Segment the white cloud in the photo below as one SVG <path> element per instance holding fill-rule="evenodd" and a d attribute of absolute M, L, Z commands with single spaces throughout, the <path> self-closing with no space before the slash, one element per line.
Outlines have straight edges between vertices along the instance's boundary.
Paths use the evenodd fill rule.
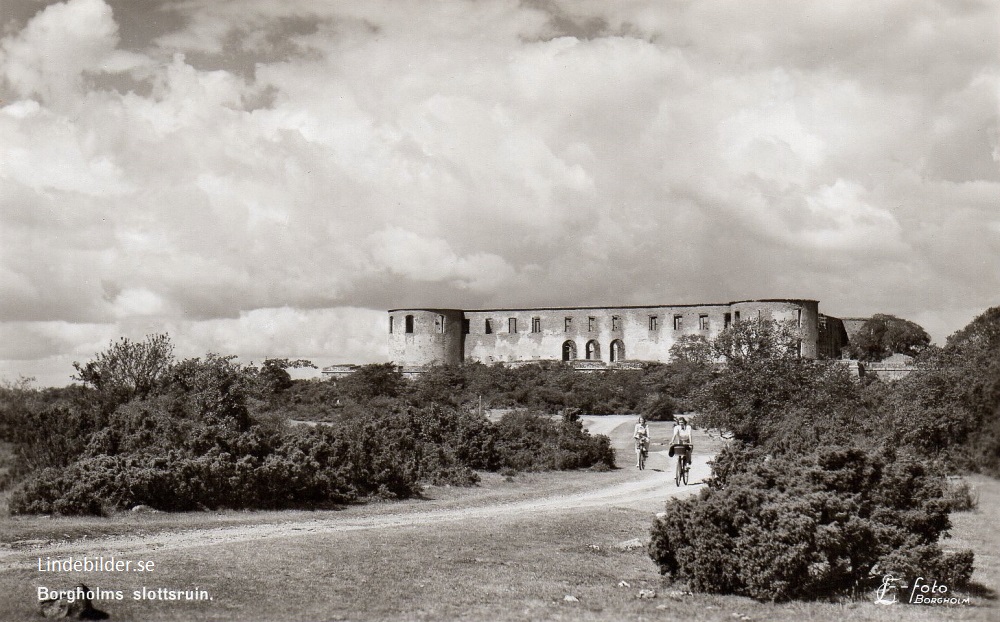
<path fill-rule="evenodd" d="M 477 253 L 466 256 L 457 255 L 446 240 L 438 238 L 430 239 L 396 227 L 390 227 L 370 235 L 364 245 L 370 256 L 375 270 L 387 270 L 414 281 L 449 281 L 460 287 L 476 290 L 491 290 L 513 276 L 514 270 L 503 258 L 487 253 Z"/>
<path fill-rule="evenodd" d="M 110 7 L 101 0 L 70 0 L 67 2 L 48 6 L 29 21 L 25 28 L 15 36 L 4 39 L 2 47 L 2 76 L 23 96 L 40 95 L 47 103 L 63 106 L 70 105 L 75 95 L 82 87 L 82 78 L 85 73 L 116 73 L 137 67 L 147 62 L 143 56 L 117 50 L 118 30 Z"/>
<path fill-rule="evenodd" d="M 194 0 L 122 7 L 121 11 L 148 12 L 149 19 L 123 19 L 99 0 L 53 3 L 0 41 L 0 273 L 0 322 L 60 321 L 133 334 L 173 327 L 185 345 L 237 352 L 282 350 L 267 336 L 326 331 L 330 339 L 290 341 L 298 349 L 339 351 L 361 359 L 383 347 L 364 327 L 347 333 L 313 313 L 347 323 L 403 301 L 456 307 L 690 302 L 787 295 L 818 297 L 829 312 L 909 311 L 936 318 L 931 309 L 996 305 L 1000 282 L 995 208 L 1000 179 L 995 7 L 928 3 L 726 2 L 396 2 L 330 3 L 311 0 Z M 23 342 L 63 357 L 74 337 Z"/>

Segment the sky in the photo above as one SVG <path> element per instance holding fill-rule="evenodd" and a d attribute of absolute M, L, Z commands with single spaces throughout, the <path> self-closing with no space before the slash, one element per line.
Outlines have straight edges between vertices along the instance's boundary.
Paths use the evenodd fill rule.
<path fill-rule="evenodd" d="M 387 309 L 405 307 L 472 308 L 713 303 L 756 298 L 817 298 L 821 312 L 846 318 L 887 312 L 918 322 L 939 342 L 1000 300 L 1000 3 L 974 1 L 574 0 L 410 0 L 347 2 L 311 0 L 4 0 L 0 16 L 0 378 L 34 377 L 39 385 L 67 385 L 74 361 L 85 362 L 116 338 L 167 332 L 181 357 L 234 353 L 245 363 L 273 357 L 307 358 L 319 365 L 387 361 Z"/>

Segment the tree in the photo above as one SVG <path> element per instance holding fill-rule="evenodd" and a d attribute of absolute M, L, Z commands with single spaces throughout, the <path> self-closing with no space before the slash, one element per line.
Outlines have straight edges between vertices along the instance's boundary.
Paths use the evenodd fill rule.
<path fill-rule="evenodd" d="M 967 414 L 971 429 L 977 431 L 973 436 L 970 449 L 974 467 L 995 476 L 1000 475 L 1000 307 L 993 307 L 984 312 L 963 328 L 948 338 L 947 345 L 929 368 L 927 375 L 935 373 L 954 379 L 953 386 L 958 395 L 958 400 Z"/>
<path fill-rule="evenodd" d="M 700 365 L 708 365 L 712 362 L 713 354 L 712 346 L 704 336 L 700 335 L 683 335 L 672 345 L 669 351 L 671 361 L 676 361 L 690 363 Z"/>
<path fill-rule="evenodd" d="M 239 430 L 246 430 L 251 423 L 248 408 L 248 398 L 253 395 L 256 374 L 240 366 L 236 361 L 236 355 L 222 356 L 210 352 L 205 358 L 190 358 L 172 366 L 164 378 L 163 406 L 174 414 L 213 425 L 233 426 Z"/>
<path fill-rule="evenodd" d="M 292 360 L 286 359 L 265 359 L 257 373 L 258 385 L 263 397 L 267 397 L 284 392 L 292 387 L 293 381 L 286 369 L 315 368 L 314 364 L 310 361 L 302 359 Z"/>
<path fill-rule="evenodd" d="M 916 356 L 930 345 L 930 338 L 924 329 L 916 323 L 887 314 L 876 314 L 864 323 L 849 345 L 848 352 L 851 357 L 864 361 L 880 361 L 896 353 L 911 356 Z"/>
<path fill-rule="evenodd" d="M 389 363 L 363 365 L 350 375 L 338 381 L 338 388 L 348 397 L 358 402 L 366 402 L 377 397 L 395 398 L 400 395 L 405 386 L 405 381 L 401 372 L 395 364 Z"/>
<path fill-rule="evenodd" d="M 724 360 L 730 365 L 742 366 L 770 359 L 797 358 L 799 338 L 791 323 L 762 318 L 756 318 L 735 323 L 724 329 L 711 343 L 712 350 L 716 357 Z"/>
<path fill-rule="evenodd" d="M 117 342 L 110 343 L 108 349 L 97 354 L 94 359 L 82 365 L 77 362 L 72 363 L 77 372 L 73 377 L 101 393 L 115 405 L 127 402 L 134 398 L 146 397 L 154 388 L 173 363 L 173 346 L 167 334 L 147 335 L 144 341 L 138 342 L 123 337 Z"/>

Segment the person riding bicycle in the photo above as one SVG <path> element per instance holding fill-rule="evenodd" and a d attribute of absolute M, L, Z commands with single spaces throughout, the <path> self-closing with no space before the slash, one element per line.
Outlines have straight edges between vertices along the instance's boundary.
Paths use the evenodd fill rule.
<path fill-rule="evenodd" d="M 649 432 L 646 420 L 643 416 L 640 416 L 636 425 L 635 425 L 633 438 L 634 438 L 637 457 L 637 468 L 641 468 L 641 452 L 646 451 L 649 443 Z"/>
<path fill-rule="evenodd" d="M 678 445 L 687 445 L 688 449 L 686 457 L 686 465 L 690 466 L 691 462 L 691 454 L 693 453 L 692 430 L 684 417 L 677 417 L 670 445 L 672 448 Z"/>

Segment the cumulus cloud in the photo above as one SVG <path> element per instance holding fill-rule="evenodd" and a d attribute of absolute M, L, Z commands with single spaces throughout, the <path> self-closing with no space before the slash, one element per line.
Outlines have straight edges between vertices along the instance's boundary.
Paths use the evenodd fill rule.
<path fill-rule="evenodd" d="M 463 257 L 457 256 L 446 240 L 424 238 L 412 232 L 393 227 L 370 234 L 365 244 L 376 270 L 383 269 L 416 281 L 449 281 L 460 287 L 478 290 L 491 290 L 499 286 L 513 275 L 514 270 L 501 256 L 485 253 L 477 253 Z"/>
<path fill-rule="evenodd" d="M 939 342 L 966 319 L 967 310 L 1000 303 L 1000 266 L 995 206 L 1000 183 L 998 8 L 993 4 L 917 2 L 714 2 L 486 1 L 328 3 L 314 0 L 196 0 L 142 3 L 69 0 L 38 8 L 33 0 L 14 0 L 0 50 L 0 327 L 27 331 L 0 370 L 53 367 L 109 333 L 171 330 L 182 344 L 253 356 L 317 356 L 327 349 L 361 361 L 385 356 L 381 308 L 416 304 L 459 307 L 694 302 L 792 296 L 818 298 L 827 313 L 850 315 L 883 312 L 927 318 Z"/>
<path fill-rule="evenodd" d="M 88 73 L 114 73 L 128 70 L 144 64 L 145 58 L 140 55 L 118 50 L 118 29 L 110 7 L 101 0 L 70 0 L 65 3 L 54 4 L 43 9 L 15 36 L 5 38 L 2 47 L 3 74 L 7 82 L 22 96 L 39 96 L 51 105 L 65 106 L 81 88 L 84 75 Z"/>

